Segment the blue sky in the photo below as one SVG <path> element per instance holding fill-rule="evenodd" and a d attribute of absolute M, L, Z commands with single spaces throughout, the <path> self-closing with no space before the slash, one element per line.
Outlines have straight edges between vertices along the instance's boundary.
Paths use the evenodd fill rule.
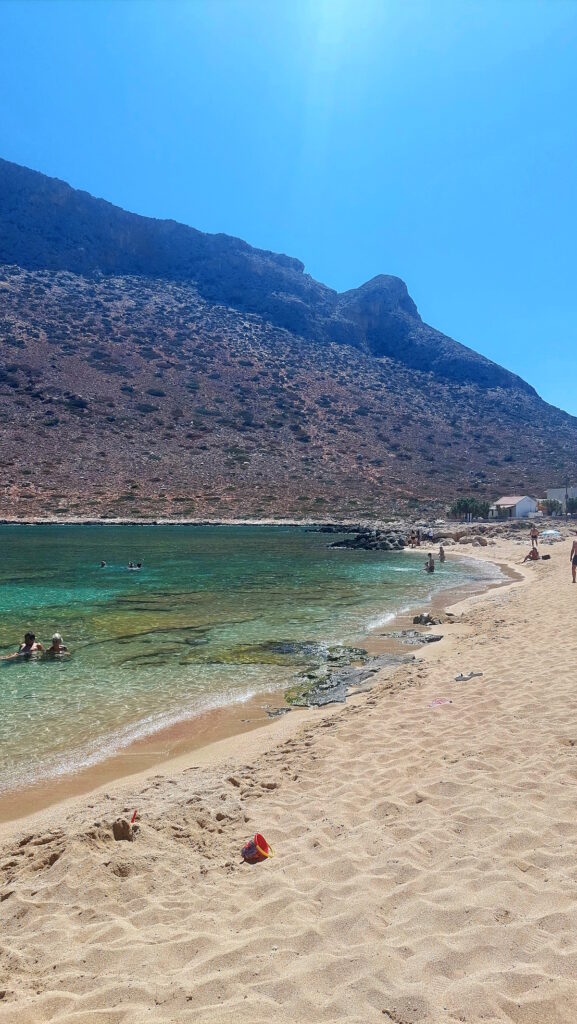
<path fill-rule="evenodd" d="M 177 219 L 206 231 L 225 231 L 258 246 L 300 257 L 312 275 L 338 290 L 352 288 L 381 272 L 402 276 L 425 321 L 525 377 L 547 400 L 577 415 L 577 201 L 576 197 L 577 3 L 572 0 L 453 0 L 78 0 L 1 0 L 0 11 L 0 154 L 140 213 Z"/>

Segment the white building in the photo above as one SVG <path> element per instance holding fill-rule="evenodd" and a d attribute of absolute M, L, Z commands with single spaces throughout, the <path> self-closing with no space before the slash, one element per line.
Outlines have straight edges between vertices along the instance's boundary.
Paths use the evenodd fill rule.
<path fill-rule="evenodd" d="M 490 508 L 489 517 L 502 519 L 511 518 L 526 518 L 533 514 L 537 511 L 537 501 L 533 498 L 529 496 L 503 496 L 494 503 Z"/>
<path fill-rule="evenodd" d="M 561 487 L 557 488 L 553 488 L 547 489 L 546 494 L 547 498 L 556 500 L 560 502 L 562 506 L 563 512 L 566 512 L 565 501 L 566 498 L 577 498 L 577 487 Z"/>

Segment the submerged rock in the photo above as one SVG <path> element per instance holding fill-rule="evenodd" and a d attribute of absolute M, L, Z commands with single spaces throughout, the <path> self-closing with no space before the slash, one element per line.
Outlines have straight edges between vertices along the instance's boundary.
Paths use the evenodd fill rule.
<path fill-rule="evenodd" d="M 368 655 L 365 649 L 353 647 L 340 646 L 329 648 L 327 656 L 328 662 L 344 662 L 348 664 L 353 661 L 359 660 L 363 661 L 367 659 Z"/>
<path fill-rule="evenodd" d="M 366 658 L 366 664 L 362 666 L 349 665 L 345 667 L 321 669 L 301 675 L 296 686 L 287 692 L 286 701 L 293 706 L 306 707 L 316 707 L 334 703 L 344 703 L 348 694 L 362 686 L 383 668 L 397 666 L 409 660 L 409 656 L 385 654 L 376 657 Z"/>
<path fill-rule="evenodd" d="M 232 647 L 223 649 L 218 656 L 211 652 L 210 659 L 211 663 L 234 664 L 256 664 L 284 666 L 300 665 L 312 662 L 324 662 L 327 658 L 329 650 L 325 643 L 313 641 L 295 641 L 286 639 L 276 641 L 270 640 L 252 644 L 238 644 Z"/>
<path fill-rule="evenodd" d="M 407 630 L 393 631 L 381 634 L 381 636 L 387 637 L 398 640 L 405 645 L 414 646 L 424 645 L 440 641 L 443 637 L 437 634 L 428 634 L 422 633 L 416 630 L 406 629 Z"/>

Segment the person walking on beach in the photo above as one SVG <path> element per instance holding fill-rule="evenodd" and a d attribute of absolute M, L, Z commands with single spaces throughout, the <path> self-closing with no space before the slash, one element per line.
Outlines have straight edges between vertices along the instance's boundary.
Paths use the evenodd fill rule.
<path fill-rule="evenodd" d="M 538 548 L 538 543 L 539 533 L 535 525 L 536 524 L 532 524 L 530 531 L 530 537 L 533 548 Z"/>
<path fill-rule="evenodd" d="M 573 542 L 570 555 L 570 559 L 572 568 L 572 582 L 575 583 L 576 581 L 577 567 L 577 538 Z"/>

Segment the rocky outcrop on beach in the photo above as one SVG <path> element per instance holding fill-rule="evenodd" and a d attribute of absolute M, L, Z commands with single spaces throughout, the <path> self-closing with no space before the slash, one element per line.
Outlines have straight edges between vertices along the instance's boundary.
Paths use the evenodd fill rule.
<path fill-rule="evenodd" d="M 361 528 L 351 537 L 345 538 L 330 544 L 329 547 L 334 548 L 343 548 L 373 550 L 390 551 L 394 551 L 403 550 L 406 543 L 404 536 L 397 532 L 382 531 L 377 529 Z"/>
<path fill-rule="evenodd" d="M 445 611 L 432 614 L 428 612 L 420 613 L 413 617 L 413 625 L 423 625 L 428 626 L 432 625 L 449 624 L 454 623 L 456 620 L 455 614 L 450 612 Z"/>
<path fill-rule="evenodd" d="M 370 681 L 384 669 L 395 668 L 407 661 L 411 657 L 390 653 L 370 657 L 363 651 L 357 651 L 357 660 L 362 664 L 351 664 L 347 649 L 342 649 L 342 656 L 325 665 L 299 675 L 296 685 L 287 693 L 286 698 L 289 704 L 296 707 L 319 707 L 336 703 L 344 703 L 349 694 L 370 688 Z"/>
<path fill-rule="evenodd" d="M 406 646 L 421 646 L 441 641 L 443 638 L 441 634 L 424 633 L 417 630 L 409 629 L 391 631 L 381 634 L 381 636 L 395 640 Z"/>

